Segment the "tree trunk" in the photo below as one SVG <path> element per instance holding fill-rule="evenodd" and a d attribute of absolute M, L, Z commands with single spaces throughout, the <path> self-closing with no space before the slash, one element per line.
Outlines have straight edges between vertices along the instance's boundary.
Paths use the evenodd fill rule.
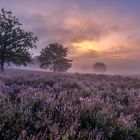
<path fill-rule="evenodd" d="M 2 58 L 1 63 L 1 72 L 4 72 L 4 58 Z"/>
<path fill-rule="evenodd" d="M 4 72 L 4 68 L 5 58 L 5 51 L 6 47 L 4 46 L 3 45 L 1 52 L 1 59 L 0 57 L 1 61 L 1 65 L 0 63 L 1 71 L 2 72 Z"/>

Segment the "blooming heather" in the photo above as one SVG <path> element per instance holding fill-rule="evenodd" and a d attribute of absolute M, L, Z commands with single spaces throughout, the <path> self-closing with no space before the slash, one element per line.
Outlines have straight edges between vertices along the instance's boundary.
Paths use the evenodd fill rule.
<path fill-rule="evenodd" d="M 0 73 L 0 138 L 3 140 L 20 140 L 24 139 L 31 140 L 140 140 L 140 79 L 131 77 L 111 76 L 102 75 L 82 74 L 51 73 L 20 70 L 7 70 L 4 75 Z"/>

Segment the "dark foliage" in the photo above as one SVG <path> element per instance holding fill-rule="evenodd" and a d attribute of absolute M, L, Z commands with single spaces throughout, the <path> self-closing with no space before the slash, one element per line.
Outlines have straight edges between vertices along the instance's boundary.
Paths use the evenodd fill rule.
<path fill-rule="evenodd" d="M 98 62 L 96 63 L 95 63 L 93 67 L 95 72 L 99 72 L 102 73 L 107 71 L 107 67 L 104 63 L 100 62 L 102 63 Z"/>
<path fill-rule="evenodd" d="M 71 64 L 72 60 L 69 60 L 67 59 L 68 49 L 63 47 L 62 45 L 56 43 L 48 45 L 44 50 L 43 48 L 39 57 L 40 65 L 41 68 L 45 68 L 51 70 L 53 70 L 54 72 L 58 71 L 56 72 L 63 72 L 68 70 L 71 66 Z"/>
<path fill-rule="evenodd" d="M 21 28 L 22 25 L 15 16 L 12 15 L 12 12 L 8 11 L 5 11 L 3 8 L 0 13 L 0 59 L 1 71 L 4 71 L 4 67 L 5 63 L 9 64 L 10 65 L 11 63 L 17 65 L 22 65 L 26 66 L 29 63 L 31 63 L 31 54 L 29 51 L 30 48 L 32 48 L 36 47 L 37 37 L 34 37 L 32 32 L 27 32 L 22 29 Z"/>

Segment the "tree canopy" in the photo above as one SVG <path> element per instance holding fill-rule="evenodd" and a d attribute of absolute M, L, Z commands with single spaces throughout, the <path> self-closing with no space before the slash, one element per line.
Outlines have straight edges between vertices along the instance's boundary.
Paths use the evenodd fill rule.
<path fill-rule="evenodd" d="M 93 67 L 94 71 L 97 72 L 101 73 L 106 72 L 107 68 L 107 66 L 102 62 L 98 62 L 94 64 Z"/>
<path fill-rule="evenodd" d="M 46 47 L 47 48 L 42 49 L 42 50 L 39 57 L 40 67 L 43 68 L 47 69 L 52 70 L 55 72 L 57 71 L 58 72 L 64 72 L 68 70 L 71 66 L 71 64 L 72 60 L 67 59 L 68 49 L 63 47 L 61 44 L 55 43 L 53 44 L 51 44 Z"/>
<path fill-rule="evenodd" d="M 29 63 L 31 63 L 31 54 L 29 51 L 30 48 L 32 48 L 36 47 L 37 37 L 34 36 L 32 32 L 27 32 L 22 29 L 21 28 L 22 25 L 15 16 L 13 16 L 11 11 L 7 11 L 3 9 L 2 9 L 0 13 L 0 59 L 1 71 L 4 71 L 4 65 L 5 63 L 9 64 L 22 65 L 26 66 Z"/>

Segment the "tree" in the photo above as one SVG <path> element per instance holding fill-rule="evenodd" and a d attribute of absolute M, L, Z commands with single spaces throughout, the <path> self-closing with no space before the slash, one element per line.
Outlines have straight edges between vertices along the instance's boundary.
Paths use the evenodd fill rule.
<path fill-rule="evenodd" d="M 53 70 L 54 72 L 58 71 L 56 72 L 63 72 L 68 70 L 71 66 L 71 64 L 72 60 L 69 60 L 67 59 L 68 49 L 63 47 L 63 46 L 57 43 L 52 44 L 48 45 L 45 49 L 42 49 L 42 50 L 39 57 L 40 66 L 41 68 L 45 68 L 51 70 Z"/>
<path fill-rule="evenodd" d="M 95 63 L 93 67 L 95 72 L 97 72 L 101 73 L 106 72 L 107 68 L 107 66 L 102 62 L 99 62 Z"/>
<path fill-rule="evenodd" d="M 36 47 L 37 37 L 34 37 L 32 32 L 27 32 L 22 29 L 21 28 L 22 25 L 15 16 L 13 16 L 11 11 L 5 11 L 3 8 L 0 12 L 0 62 L 1 70 L 3 73 L 5 64 L 6 62 L 9 66 L 11 63 L 17 65 L 22 65 L 26 66 L 29 63 L 31 63 L 31 54 L 29 51 L 30 48 L 32 48 Z"/>

